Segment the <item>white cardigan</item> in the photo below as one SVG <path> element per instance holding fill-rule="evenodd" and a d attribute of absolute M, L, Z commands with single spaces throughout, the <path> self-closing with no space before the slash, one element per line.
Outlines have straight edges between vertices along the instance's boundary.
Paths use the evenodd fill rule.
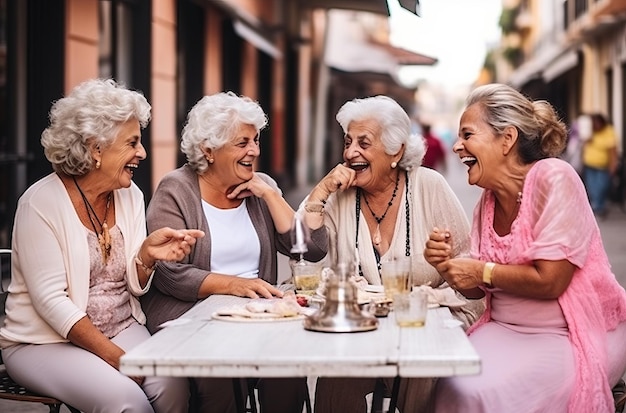
<path fill-rule="evenodd" d="M 37 344 L 67 342 L 67 336 L 73 325 L 86 315 L 90 277 L 90 257 L 85 229 L 76 212 L 61 180 L 54 172 L 33 184 L 21 197 L 18 203 L 14 224 L 12 243 L 12 275 L 6 305 L 5 325 L 0 331 L 0 346 L 6 347 L 16 343 L 33 343 Z M 152 279 L 150 278 L 145 288 L 141 288 L 137 274 L 134 258 L 146 236 L 144 193 L 133 183 L 130 188 L 114 190 L 116 224 L 123 235 L 127 265 L 126 275 L 127 287 L 131 295 L 132 316 L 140 323 L 145 324 L 145 318 L 136 296 L 142 295 L 149 289 Z"/>
<path fill-rule="evenodd" d="M 423 253 L 429 234 L 435 226 L 450 230 L 453 242 L 453 256 L 469 253 L 469 238 L 470 226 L 463 208 L 446 181 L 437 171 L 423 167 L 418 167 L 409 172 L 410 241 L 412 269 L 416 284 L 430 283 L 434 288 L 444 282 L 435 269 L 424 260 Z M 328 258 L 331 264 L 338 261 L 355 259 L 355 245 L 356 225 L 355 204 L 356 190 L 352 188 L 345 191 L 339 191 L 330 196 L 325 206 L 325 224 L 329 229 L 330 241 Z M 364 276 L 370 284 L 381 284 L 369 230 L 363 215 L 361 214 L 359 226 L 359 260 Z M 405 204 L 407 200 L 403 190 L 392 241 L 389 250 L 381 259 L 393 256 L 404 256 L 406 243 L 406 227 Z"/>

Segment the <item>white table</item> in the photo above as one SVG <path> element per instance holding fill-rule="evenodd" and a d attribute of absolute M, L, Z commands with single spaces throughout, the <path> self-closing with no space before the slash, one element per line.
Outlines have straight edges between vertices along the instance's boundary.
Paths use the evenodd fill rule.
<path fill-rule="evenodd" d="M 263 322 L 233 322 L 211 319 L 211 315 L 218 309 L 226 306 L 245 303 L 247 299 L 232 296 L 214 295 L 200 302 L 179 319 L 124 355 L 120 362 L 120 371 L 130 376 L 234 377 L 308 377 L 312 376 L 343 377 L 439 377 L 480 373 L 480 359 L 460 326 L 448 326 L 453 319 L 448 308 L 444 307 L 429 310 L 425 326 L 400 328 L 395 323 L 392 312 L 387 318 L 379 318 L 379 327 L 374 331 L 353 333 L 324 333 L 305 330 L 301 321 Z"/>

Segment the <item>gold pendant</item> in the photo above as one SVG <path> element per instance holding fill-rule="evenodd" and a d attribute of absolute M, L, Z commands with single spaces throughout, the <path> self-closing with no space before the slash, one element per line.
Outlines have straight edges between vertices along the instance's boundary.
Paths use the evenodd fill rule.
<path fill-rule="evenodd" d="M 102 225 L 102 233 L 98 234 L 98 239 L 100 246 L 101 251 L 103 260 L 105 263 L 107 262 L 111 252 L 111 241 L 110 234 L 108 228 L 108 226 L 105 221 Z"/>

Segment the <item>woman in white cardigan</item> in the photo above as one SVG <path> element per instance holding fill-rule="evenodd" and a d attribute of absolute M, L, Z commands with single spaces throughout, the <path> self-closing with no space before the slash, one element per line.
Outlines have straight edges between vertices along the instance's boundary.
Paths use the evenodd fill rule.
<path fill-rule="evenodd" d="M 316 185 L 301 205 L 306 210 L 319 212 L 318 225 L 326 225 L 329 232 L 329 264 L 348 260 L 358 262 L 359 274 L 371 284 L 381 285 L 380 263 L 397 257 L 410 257 L 413 285 L 428 284 L 434 288 L 449 288 L 440 275 L 424 260 L 423 251 L 429 233 L 435 227 L 447 230 L 454 235 L 453 256 L 467 254 L 469 247 L 469 223 L 460 203 L 443 177 L 435 171 L 420 166 L 425 150 L 424 139 L 418 135 L 412 135 L 409 117 L 399 104 L 389 97 L 378 96 L 346 102 L 341 108 L 336 117 L 344 132 L 343 162 L 335 167 Z M 377 379 L 320 379 L 317 384 L 315 412 L 361 412 L 365 410 L 365 395 L 373 391 Z M 403 411 L 419 412 L 426 409 L 434 381 L 421 378 L 417 384 L 415 380 L 403 380 L 400 387 L 399 408 Z M 464 307 L 452 309 L 454 315 L 468 327 L 484 310 L 482 301 L 470 301 Z M 412 381 L 410 395 L 406 392 L 408 381 Z M 391 379 L 384 379 L 388 388 Z"/>
<path fill-rule="evenodd" d="M 8 372 L 15 381 L 34 391 L 57 398 L 84 412 L 186 412 L 190 393 L 185 378 L 128 377 L 118 371 L 120 356 L 150 336 L 137 298 L 149 289 L 156 260 L 180 260 L 189 253 L 197 238 L 204 235 L 202 231 L 163 228 L 146 237 L 144 198 L 142 192 L 132 181 L 133 173 L 147 156 L 140 140 L 141 128 L 146 126 L 150 118 L 150 106 L 142 94 L 127 89 L 110 80 L 90 80 L 78 86 L 67 96 L 55 102 L 50 113 L 50 126 L 43 132 L 41 141 L 54 172 L 33 184 L 20 198 L 16 212 L 12 242 L 12 277 L 6 304 L 6 320 L 0 334 L 3 358 Z"/>

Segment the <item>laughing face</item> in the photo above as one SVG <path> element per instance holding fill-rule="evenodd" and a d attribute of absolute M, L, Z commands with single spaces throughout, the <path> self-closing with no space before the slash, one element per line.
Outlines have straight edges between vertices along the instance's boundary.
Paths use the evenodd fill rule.
<path fill-rule="evenodd" d="M 490 182 L 498 176 L 497 167 L 502 161 L 502 151 L 495 134 L 489 124 L 485 122 L 479 105 L 475 104 L 467 108 L 460 119 L 458 138 L 453 147 L 453 151 L 459 156 L 461 160 L 468 168 L 468 183 L 472 185 L 477 185 L 484 188 L 490 188 Z"/>
<path fill-rule="evenodd" d="M 101 181 L 111 181 L 111 189 L 125 188 L 130 187 L 134 172 L 140 162 L 146 158 L 146 153 L 145 149 L 141 143 L 141 131 L 139 122 L 135 119 L 131 119 L 120 126 L 117 136 L 111 146 L 97 153 L 94 157 L 96 160 L 100 160 L 101 164 L 99 171 L 105 175 Z"/>
<path fill-rule="evenodd" d="M 242 183 L 252 179 L 254 172 L 254 162 L 260 154 L 260 148 L 258 130 L 252 125 L 246 124 L 242 124 L 237 131 L 232 139 L 228 141 L 225 145 L 209 153 L 209 157 L 214 158 L 213 169 L 220 172 L 220 178 L 226 187 L 231 187 Z"/>
<path fill-rule="evenodd" d="M 391 163 L 398 160 L 399 155 L 388 155 L 385 151 L 385 147 L 381 138 L 382 130 L 379 124 L 375 120 L 351 121 L 344 139 L 344 146 L 343 157 L 348 166 L 356 171 L 356 177 L 355 186 L 367 189 L 374 189 L 381 178 L 390 176 Z"/>

